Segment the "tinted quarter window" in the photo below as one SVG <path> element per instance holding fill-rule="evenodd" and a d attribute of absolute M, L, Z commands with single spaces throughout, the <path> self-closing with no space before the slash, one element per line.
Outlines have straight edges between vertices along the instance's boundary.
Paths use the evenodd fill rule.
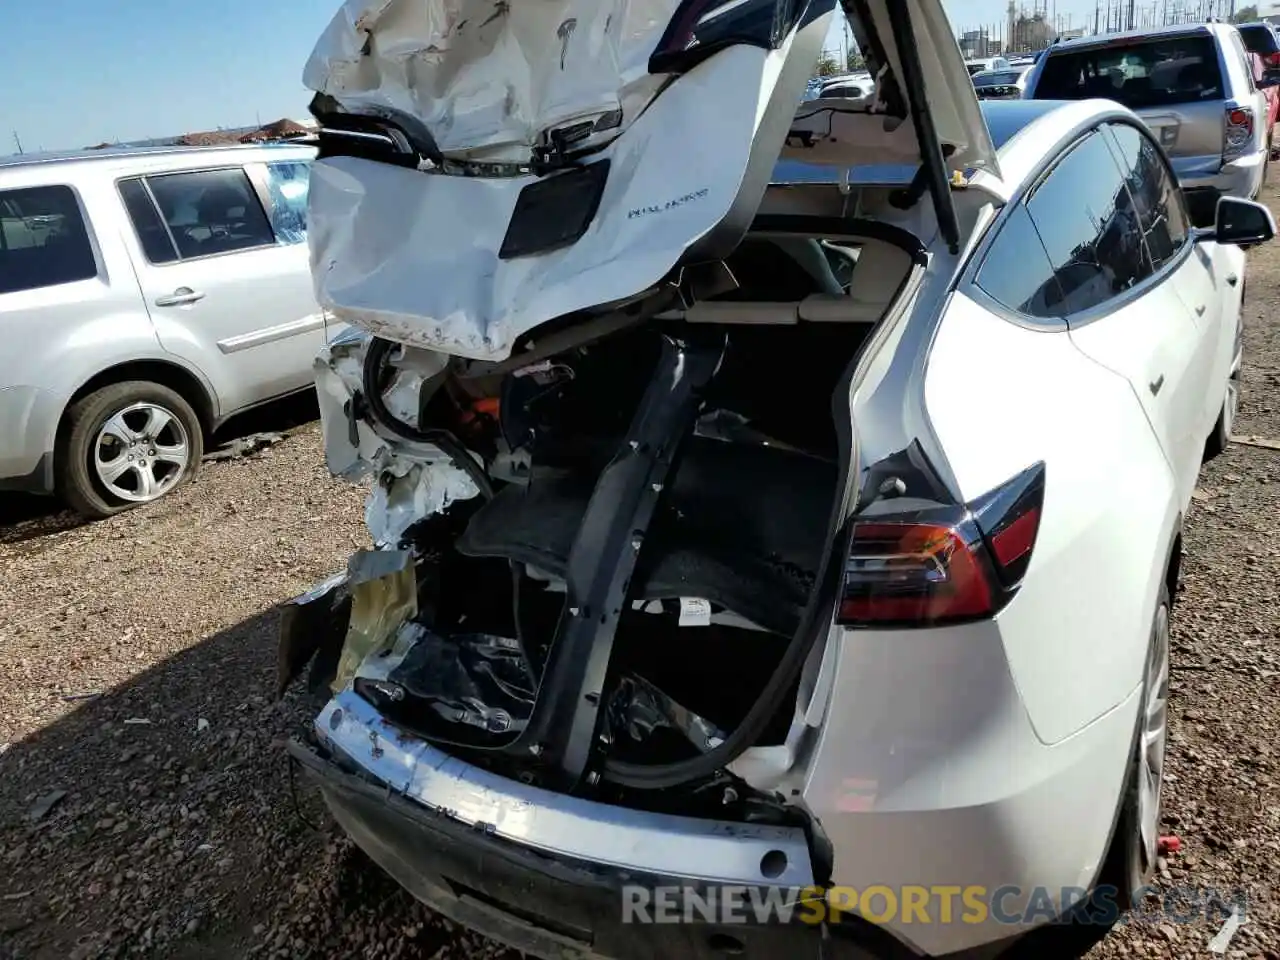
<path fill-rule="evenodd" d="M 1113 124 L 1108 127 L 1145 236 L 1146 246 L 1155 270 L 1159 269 L 1177 254 L 1185 242 L 1188 231 L 1188 220 L 1180 192 L 1159 153 L 1159 149 L 1148 135 L 1127 124 Z"/>
<path fill-rule="evenodd" d="M 1216 44 L 1208 33 L 1135 41 L 1131 44 L 1063 51 L 1049 54 L 1033 94 L 1035 99 L 1072 100 L 1099 98 L 1114 100 L 1134 109 L 1219 99 L 1224 95 Z"/>
<path fill-rule="evenodd" d="M 68 186 L 57 185 L 0 191 L 0 294 L 43 288 L 90 279 L 97 276 L 97 266 L 89 235 L 73 190 Z"/>
<path fill-rule="evenodd" d="M 306 220 L 310 165 L 305 161 L 272 163 L 267 165 L 267 180 L 271 203 L 271 221 L 276 236 L 280 242 L 290 244 L 304 242 L 306 238 Z"/>
<path fill-rule="evenodd" d="M 1063 296 L 1047 253 L 1025 207 L 1019 206 L 1011 212 L 990 246 L 975 281 L 986 294 L 1010 309 L 1034 317 L 1047 318 L 1061 314 Z"/>
<path fill-rule="evenodd" d="M 1092 133 L 1071 149 L 1033 193 L 1026 205 L 1047 252 L 1063 296 L 1059 312 L 1067 314 L 1092 309 L 1133 286 L 1152 272 L 1141 242 L 1142 232 L 1137 215 L 1111 151 L 1100 133 Z"/>
<path fill-rule="evenodd" d="M 178 254 L 167 230 L 141 178 L 120 181 L 119 190 L 145 256 L 152 264 L 163 264 L 178 260 Z"/>
<path fill-rule="evenodd" d="M 1242 26 L 1238 28 L 1247 49 L 1264 57 L 1280 51 L 1280 44 L 1272 27 L 1264 22 Z"/>
<path fill-rule="evenodd" d="M 149 185 L 183 259 L 231 252 L 275 244 L 275 238 L 267 218 L 244 170 L 238 168 L 175 174 L 147 178 Z"/>

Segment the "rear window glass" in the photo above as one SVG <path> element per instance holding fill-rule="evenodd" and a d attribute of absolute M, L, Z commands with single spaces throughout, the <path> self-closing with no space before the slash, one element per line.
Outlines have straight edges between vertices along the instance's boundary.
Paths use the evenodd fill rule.
<path fill-rule="evenodd" d="M 1264 24 L 1257 24 L 1239 27 L 1246 48 L 1251 52 L 1265 56 L 1273 53 L 1280 52 L 1280 42 L 1272 28 Z"/>
<path fill-rule="evenodd" d="M 1218 99 L 1224 95 L 1215 42 L 1208 34 L 1141 41 L 1119 45 L 1053 53 L 1048 58 L 1034 92 L 1034 98 L 1050 100 L 1111 99 L 1133 109 Z"/>
<path fill-rule="evenodd" d="M 59 185 L 0 191 L 0 295 L 87 280 L 97 276 L 97 264 L 76 196 L 70 187 Z"/>
<path fill-rule="evenodd" d="M 1016 84 L 1022 73 L 1015 71 L 1004 71 L 974 75 L 973 79 L 975 86 L 991 86 Z"/>

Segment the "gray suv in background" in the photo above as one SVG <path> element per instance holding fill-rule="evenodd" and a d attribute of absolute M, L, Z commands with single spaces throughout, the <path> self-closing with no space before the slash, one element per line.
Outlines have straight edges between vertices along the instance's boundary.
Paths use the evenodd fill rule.
<path fill-rule="evenodd" d="M 60 494 L 78 512 L 99 518 L 164 496 L 193 475 L 199 465 L 206 435 L 230 416 L 264 401 L 312 386 L 312 361 L 325 339 L 325 317 L 313 298 L 306 235 L 306 208 L 312 147 L 279 144 L 272 146 L 97 151 L 53 158 L 0 157 L 0 489 Z"/>
<path fill-rule="evenodd" d="M 1264 180 L 1270 151 L 1271 127 L 1265 88 L 1280 84 L 1280 73 L 1269 70 L 1258 77 L 1238 29 L 1223 23 L 1190 23 L 1151 30 L 1088 37 L 1051 46 L 1027 78 L 1024 98 L 1050 100 L 1110 99 L 1133 109 L 1152 131 L 1171 160 L 1185 194 L 1193 220 L 1199 225 L 1212 225 L 1219 195 L 1255 198 Z"/>

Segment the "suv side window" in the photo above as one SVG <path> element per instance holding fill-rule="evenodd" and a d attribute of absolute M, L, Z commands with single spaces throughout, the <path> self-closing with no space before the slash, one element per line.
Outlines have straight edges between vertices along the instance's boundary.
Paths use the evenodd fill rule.
<path fill-rule="evenodd" d="M 266 164 L 266 178 L 271 204 L 271 221 L 275 234 L 281 243 L 290 244 L 300 243 L 306 241 L 307 205 L 310 165 L 307 161 L 283 161 Z"/>
<path fill-rule="evenodd" d="M 988 249 L 974 282 L 985 293 L 1001 304 L 1019 313 L 1038 318 L 1055 317 L 1061 313 L 1062 292 L 1045 248 L 1025 207 L 1020 205 L 1010 212 Z"/>
<path fill-rule="evenodd" d="M 74 192 L 68 185 L 53 185 L 0 191 L 0 294 L 11 293 L 71 283 L 95 278 L 98 274 L 97 263 L 87 228 Z"/>
<path fill-rule="evenodd" d="M 275 244 L 275 237 L 261 203 L 243 167 L 149 176 L 147 183 L 181 258 L 187 259 L 241 251 Z"/>
<path fill-rule="evenodd" d="M 1142 241 L 1142 227 L 1111 150 L 1101 133 L 1095 130 L 1071 148 L 1042 181 L 1027 201 L 1028 211 L 1047 252 L 1063 296 L 1060 315 L 1090 310 L 1121 294 L 1151 275 L 1152 268 Z"/>
<path fill-rule="evenodd" d="M 1241 65 L 1243 72 L 1247 79 L 1248 88 L 1251 93 L 1257 90 L 1255 79 L 1253 57 L 1246 49 L 1242 38 L 1238 31 L 1232 31 L 1230 37 L 1231 46 Z"/>
<path fill-rule="evenodd" d="M 1189 219 L 1180 190 L 1153 140 L 1144 132 L 1129 124 L 1111 123 L 1107 127 L 1141 223 L 1153 269 L 1158 271 L 1182 250 L 1189 234 Z"/>

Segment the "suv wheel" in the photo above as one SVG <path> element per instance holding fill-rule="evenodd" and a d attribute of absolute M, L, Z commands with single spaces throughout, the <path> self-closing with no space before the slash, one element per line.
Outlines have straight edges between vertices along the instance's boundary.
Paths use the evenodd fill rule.
<path fill-rule="evenodd" d="M 63 445 L 57 458 L 59 493 L 76 512 L 98 519 L 161 498 L 196 474 L 204 450 L 200 421 L 189 404 L 177 392 L 158 384 L 146 382 L 124 382 L 103 387 L 74 404 L 68 412 Z"/>

